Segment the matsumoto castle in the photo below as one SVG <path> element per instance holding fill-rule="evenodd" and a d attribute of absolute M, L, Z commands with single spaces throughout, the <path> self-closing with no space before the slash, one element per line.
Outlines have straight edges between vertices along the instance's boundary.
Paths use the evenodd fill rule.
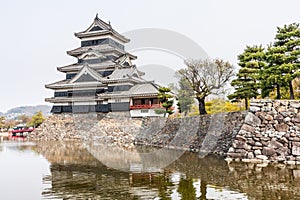
<path fill-rule="evenodd" d="M 81 40 L 81 46 L 66 53 L 77 58 L 77 63 L 56 68 L 59 71 L 65 73 L 66 79 L 51 84 L 47 84 L 45 87 L 54 90 L 54 97 L 50 98 L 46 98 L 46 101 L 53 103 L 51 113 L 79 113 L 98 112 L 103 113 L 112 112 L 129 111 L 131 117 L 158 116 L 154 110 L 161 107 L 158 98 L 158 85 L 153 82 L 149 82 L 141 77 L 145 74 L 138 70 L 136 66 L 132 63 L 137 57 L 125 51 L 125 46 L 130 40 L 114 30 L 110 24 L 103 21 L 96 16 L 94 21 L 85 31 L 76 33 L 75 36 Z"/>

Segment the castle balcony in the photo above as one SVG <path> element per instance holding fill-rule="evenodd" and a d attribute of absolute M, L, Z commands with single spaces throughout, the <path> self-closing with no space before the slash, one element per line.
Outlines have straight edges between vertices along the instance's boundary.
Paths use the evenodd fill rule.
<path fill-rule="evenodd" d="M 160 108 L 164 108 L 159 104 L 151 104 L 153 105 L 146 104 L 148 105 L 142 104 L 144 105 L 131 105 L 130 108 L 131 110 L 136 109 L 151 109 Z"/>

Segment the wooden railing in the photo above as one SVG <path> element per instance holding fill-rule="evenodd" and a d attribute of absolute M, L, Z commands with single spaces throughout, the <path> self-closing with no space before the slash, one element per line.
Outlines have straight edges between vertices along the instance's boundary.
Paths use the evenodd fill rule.
<path fill-rule="evenodd" d="M 131 104 L 130 109 L 150 109 L 157 108 L 161 108 L 163 107 L 159 104 L 154 104 L 152 105 L 132 105 Z"/>

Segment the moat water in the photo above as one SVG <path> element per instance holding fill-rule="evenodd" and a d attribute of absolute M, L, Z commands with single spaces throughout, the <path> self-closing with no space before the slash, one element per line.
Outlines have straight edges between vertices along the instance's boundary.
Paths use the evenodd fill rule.
<path fill-rule="evenodd" d="M 100 162 L 101 151 L 96 158 L 82 144 L 70 142 L 66 143 L 60 142 L 36 143 L 17 141 L 2 141 L 0 145 L 0 199 L 20 199 L 24 200 L 43 199 L 128 199 L 136 199 L 173 200 L 180 199 L 190 200 L 199 199 L 300 199 L 300 167 L 280 165 L 259 165 L 240 163 L 226 163 L 224 159 L 213 156 L 201 158 L 195 153 L 184 153 L 180 158 L 161 169 L 157 168 L 146 172 L 140 172 L 136 170 L 122 171 L 107 166 L 107 160 L 125 166 L 127 161 L 121 160 L 115 153 L 103 155 L 104 162 Z"/>

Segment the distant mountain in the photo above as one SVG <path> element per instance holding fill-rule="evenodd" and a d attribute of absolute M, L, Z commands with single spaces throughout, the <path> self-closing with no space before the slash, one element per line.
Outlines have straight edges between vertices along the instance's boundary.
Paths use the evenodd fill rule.
<path fill-rule="evenodd" d="M 44 114 L 42 115 L 49 115 L 51 108 L 51 106 L 45 105 L 38 105 L 36 106 L 22 106 L 13 108 L 7 111 L 4 115 L 13 115 L 24 114 L 30 116 L 34 115 L 36 112 L 40 111 Z"/>

